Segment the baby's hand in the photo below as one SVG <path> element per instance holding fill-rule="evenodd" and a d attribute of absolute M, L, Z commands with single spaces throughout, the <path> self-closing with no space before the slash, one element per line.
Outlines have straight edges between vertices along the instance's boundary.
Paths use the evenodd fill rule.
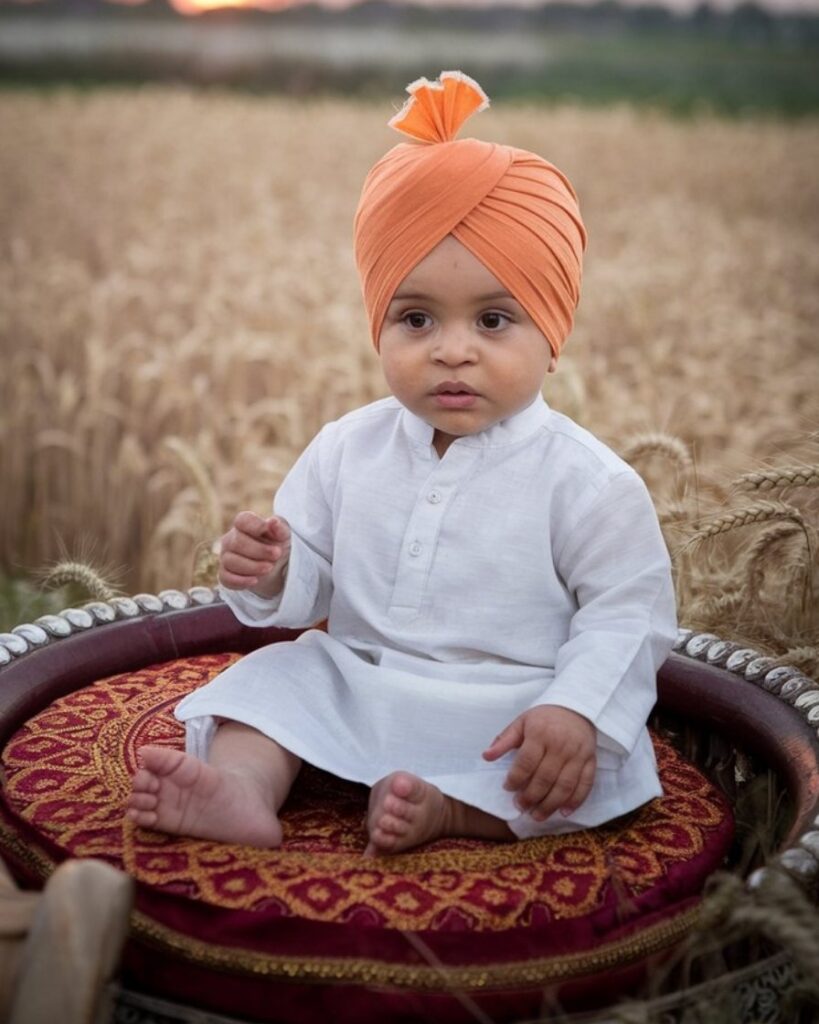
<path fill-rule="evenodd" d="M 232 528 L 221 538 L 219 565 L 219 582 L 231 589 L 251 589 L 264 596 L 273 596 L 282 590 L 284 572 L 290 556 L 290 528 L 285 520 L 276 516 L 265 519 L 250 511 L 242 511 L 235 517 Z"/>
<path fill-rule="evenodd" d="M 504 783 L 505 789 L 517 792 L 516 803 L 522 811 L 528 811 L 535 820 L 542 821 L 559 808 L 564 815 L 568 815 L 580 806 L 589 794 L 594 780 L 596 764 L 596 730 L 590 721 L 578 713 L 559 706 L 543 705 L 525 711 L 504 729 L 483 754 L 486 760 L 495 760 L 512 749 L 520 748 Z"/>

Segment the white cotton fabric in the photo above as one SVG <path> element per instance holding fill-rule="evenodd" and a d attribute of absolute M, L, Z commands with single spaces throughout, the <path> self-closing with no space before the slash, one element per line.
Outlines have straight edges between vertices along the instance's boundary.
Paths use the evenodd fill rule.
<path fill-rule="evenodd" d="M 327 632 L 310 628 L 295 641 L 272 644 L 250 654 L 177 705 L 176 716 L 187 725 L 189 751 L 206 758 L 215 715 L 252 725 L 308 762 L 341 777 L 370 785 L 396 769 L 411 770 L 450 795 L 505 820 L 520 838 L 593 826 L 628 812 L 661 793 L 653 750 L 644 724 L 656 698 L 655 679 L 676 637 L 675 604 L 668 556 L 650 496 L 639 475 L 596 438 L 538 398 L 531 406 L 480 433 L 456 439 L 441 459 L 432 445 L 433 428 L 389 397 L 326 425 L 299 458 L 277 493 L 273 509 L 292 526 L 292 552 L 284 591 L 274 600 L 221 587 L 222 595 L 241 622 L 253 626 L 306 627 L 328 618 Z M 597 771 L 592 793 L 568 819 L 557 813 L 542 823 L 519 811 L 503 784 L 515 752 L 491 764 L 480 757 L 496 735 L 523 710 L 542 704 L 561 705 L 588 717 L 598 730 Z"/>

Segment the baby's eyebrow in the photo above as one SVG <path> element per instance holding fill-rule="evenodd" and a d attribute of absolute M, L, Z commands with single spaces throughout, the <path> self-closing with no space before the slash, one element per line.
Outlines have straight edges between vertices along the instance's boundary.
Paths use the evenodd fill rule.
<path fill-rule="evenodd" d="M 399 301 L 429 301 L 433 298 L 429 294 L 410 292 L 396 292 L 393 297 L 392 302 Z M 479 303 L 483 303 L 502 299 L 516 301 L 509 292 L 503 290 L 474 297 L 474 302 Z"/>

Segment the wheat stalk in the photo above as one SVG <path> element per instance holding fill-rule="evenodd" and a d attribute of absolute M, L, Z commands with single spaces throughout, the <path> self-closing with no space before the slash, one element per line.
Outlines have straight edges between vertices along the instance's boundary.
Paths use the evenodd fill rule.
<path fill-rule="evenodd" d="M 170 451 L 188 473 L 199 497 L 205 522 L 205 531 L 213 537 L 221 532 L 222 514 L 221 502 L 201 459 L 188 443 L 178 437 L 165 438 L 164 447 Z"/>
<path fill-rule="evenodd" d="M 745 473 L 733 480 L 731 486 L 740 490 L 753 491 L 764 491 L 793 486 L 819 486 L 819 465 L 810 465 L 806 466 L 792 465 Z"/>

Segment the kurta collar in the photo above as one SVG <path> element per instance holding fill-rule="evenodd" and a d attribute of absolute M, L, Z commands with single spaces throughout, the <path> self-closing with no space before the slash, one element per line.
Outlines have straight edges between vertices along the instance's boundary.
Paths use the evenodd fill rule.
<path fill-rule="evenodd" d="M 504 420 L 498 422 L 481 432 L 458 438 L 453 442 L 453 446 L 478 448 L 503 446 L 519 440 L 531 434 L 548 419 L 551 410 L 542 395 L 537 395 L 531 404 Z M 402 414 L 402 421 L 406 432 L 412 440 L 431 449 L 434 432 L 434 427 L 404 407 Z"/>

